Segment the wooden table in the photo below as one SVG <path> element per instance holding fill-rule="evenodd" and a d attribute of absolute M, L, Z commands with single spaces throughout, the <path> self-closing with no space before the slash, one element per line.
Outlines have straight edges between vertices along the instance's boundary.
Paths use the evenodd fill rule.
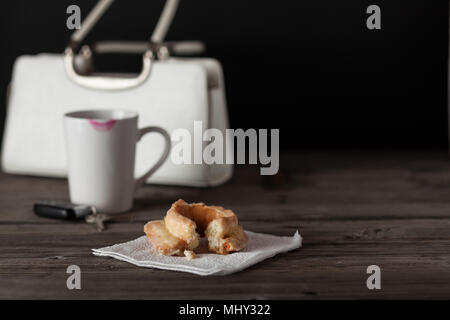
<path fill-rule="evenodd" d="M 450 161 L 446 151 L 360 152 L 310 152 L 282 153 L 280 174 L 270 177 L 260 176 L 258 166 L 238 166 L 232 181 L 220 187 L 207 189 L 161 186 L 147 186 L 138 192 L 131 220 L 109 224 L 106 231 L 99 233 L 90 225 L 39 218 L 32 213 L 32 204 L 39 199 L 68 199 L 66 180 L 0 175 L 0 298 L 121 299 L 242 299 L 391 298 L 450 298 Z M 298 250 L 273 257 L 234 275 L 205 277 L 184 273 L 141 268 L 113 259 L 92 256 L 90 249 L 127 241 L 142 235 L 143 224 L 149 220 L 163 217 L 170 203 L 179 198 L 222 205 L 235 211 L 246 229 L 279 235 L 293 235 L 298 228 L 304 238 L 304 246 Z M 66 267 L 73 264 L 79 265 L 82 272 L 82 290 L 66 289 Z M 381 290 L 367 290 L 367 267 L 373 264 L 381 267 Z"/>

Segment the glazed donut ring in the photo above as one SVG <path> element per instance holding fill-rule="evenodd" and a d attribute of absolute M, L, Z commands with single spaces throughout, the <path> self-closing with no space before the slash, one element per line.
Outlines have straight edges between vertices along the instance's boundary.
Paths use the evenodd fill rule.
<path fill-rule="evenodd" d="M 200 237 L 205 235 L 205 232 L 210 224 L 214 221 L 214 229 L 217 237 L 221 238 L 231 234 L 238 225 L 238 220 L 235 214 L 230 210 L 225 210 L 224 208 L 216 206 L 207 206 L 203 203 L 197 203 L 187 204 L 184 200 L 180 199 L 174 203 L 168 211 L 164 219 L 168 231 L 175 236 L 183 240 L 188 244 L 190 249 L 196 248 L 198 246 Z M 212 231 L 207 233 L 211 235 Z"/>
<path fill-rule="evenodd" d="M 203 203 L 195 203 L 189 204 L 179 198 L 166 213 L 163 226 L 159 221 L 157 226 L 147 227 L 146 233 L 151 243 L 162 253 L 168 255 L 172 252 L 179 252 L 183 249 L 188 250 L 193 250 L 198 247 L 200 241 L 200 237 L 207 236 L 209 250 L 221 254 L 226 254 L 230 252 L 242 250 L 246 245 L 248 240 L 246 235 L 242 228 L 238 223 L 236 215 L 231 211 L 218 206 L 207 206 Z M 167 235 L 166 240 L 164 235 Z M 163 241 L 170 239 L 170 241 Z"/>

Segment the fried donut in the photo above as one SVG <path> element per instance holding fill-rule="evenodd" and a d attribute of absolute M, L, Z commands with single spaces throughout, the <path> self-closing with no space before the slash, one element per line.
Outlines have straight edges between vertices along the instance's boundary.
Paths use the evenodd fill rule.
<path fill-rule="evenodd" d="M 208 244 L 210 251 L 222 254 L 240 250 L 244 248 L 248 240 L 246 235 L 238 224 L 238 220 L 233 211 L 225 209 L 219 206 L 207 206 L 203 203 L 197 203 L 187 204 L 184 200 L 180 199 L 171 206 L 164 219 L 168 231 L 172 234 L 186 242 L 191 250 L 197 247 L 201 236 L 206 236 L 208 240 Z"/>
<path fill-rule="evenodd" d="M 200 237 L 207 236 L 209 250 L 221 254 L 225 254 L 243 249 L 247 243 L 248 239 L 242 227 L 238 224 L 238 220 L 233 211 L 225 209 L 219 206 L 208 206 L 203 203 L 196 203 L 188 204 L 184 200 L 180 199 L 173 203 L 171 207 L 167 212 L 164 221 L 160 220 L 147 223 L 145 227 L 145 231 L 150 241 L 160 253 L 168 255 L 178 254 L 186 250 L 191 251 L 198 247 L 200 241 Z"/>

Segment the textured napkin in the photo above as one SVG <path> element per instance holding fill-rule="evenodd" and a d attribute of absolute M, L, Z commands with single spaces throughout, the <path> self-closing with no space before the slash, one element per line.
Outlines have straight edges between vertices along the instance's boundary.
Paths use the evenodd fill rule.
<path fill-rule="evenodd" d="M 300 247 L 302 243 L 302 238 L 298 231 L 291 237 L 282 237 L 246 231 L 248 238 L 248 243 L 245 250 L 226 255 L 222 255 L 210 253 L 201 253 L 197 254 L 195 259 L 189 261 L 186 257 L 165 256 L 158 253 L 148 241 L 146 235 L 131 241 L 111 246 L 98 249 L 92 249 L 94 255 L 112 257 L 141 267 L 145 267 L 187 272 L 203 276 L 210 275 L 224 275 L 237 272 L 268 258 L 272 257 L 277 254 L 293 250 Z M 204 240 L 201 246 L 207 245 Z"/>

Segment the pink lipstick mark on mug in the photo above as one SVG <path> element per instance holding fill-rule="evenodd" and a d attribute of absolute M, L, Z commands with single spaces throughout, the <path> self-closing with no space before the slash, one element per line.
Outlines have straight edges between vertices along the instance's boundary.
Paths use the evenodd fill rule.
<path fill-rule="evenodd" d="M 112 129 L 116 122 L 116 120 L 109 120 L 104 122 L 100 121 L 92 120 L 92 118 L 89 122 L 95 130 L 100 131 L 109 131 Z"/>

